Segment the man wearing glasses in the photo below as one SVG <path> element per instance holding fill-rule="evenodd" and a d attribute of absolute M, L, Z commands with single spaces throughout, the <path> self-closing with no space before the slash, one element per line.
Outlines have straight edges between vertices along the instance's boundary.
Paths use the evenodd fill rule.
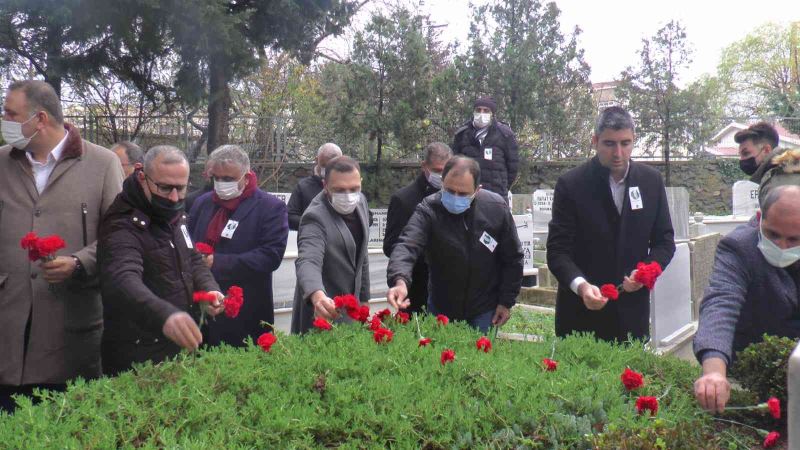
<path fill-rule="evenodd" d="M 513 218 L 504 198 L 480 187 L 481 170 L 476 160 L 463 156 L 455 156 L 446 163 L 442 172 L 443 184 L 441 192 L 425 198 L 417 208 L 392 251 L 387 270 L 387 281 L 391 288 L 387 294 L 387 300 L 394 308 L 403 309 L 409 307 L 408 286 L 414 282 L 412 274 L 415 263 L 424 253 L 429 269 L 429 293 L 427 308 L 430 314 L 443 314 L 454 320 L 462 320 L 485 333 L 493 326 L 499 327 L 506 323 L 520 290 L 523 272 L 523 254 Z"/>
<path fill-rule="evenodd" d="M 139 169 L 123 183 L 123 189 L 109 209 L 101 224 L 98 251 L 104 309 L 104 330 L 102 344 L 103 373 L 113 375 L 130 368 L 132 364 L 146 361 L 159 362 L 178 354 L 182 348 L 192 351 L 202 343 L 202 336 L 196 321 L 200 316 L 202 308 L 207 315 L 214 316 L 223 310 L 222 295 L 211 273 L 195 250 L 187 228 L 184 205 L 189 175 L 189 165 L 183 152 L 173 146 L 155 146 L 145 154 L 143 169 Z M 213 302 L 194 305 L 193 296 L 194 291 L 209 291 L 217 298 Z"/>

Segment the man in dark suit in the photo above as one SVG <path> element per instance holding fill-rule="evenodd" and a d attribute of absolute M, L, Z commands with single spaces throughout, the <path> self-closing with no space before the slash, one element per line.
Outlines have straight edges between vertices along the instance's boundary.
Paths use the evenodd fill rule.
<path fill-rule="evenodd" d="M 323 189 L 323 180 L 325 177 L 325 168 L 327 163 L 331 160 L 343 154 L 339 146 L 333 143 L 325 143 L 318 150 L 312 176 L 301 179 L 293 190 L 287 205 L 289 225 L 289 229 L 297 231 L 303 214 L 313 200 Z"/>
<path fill-rule="evenodd" d="M 649 337 L 649 292 L 632 279 L 637 262 L 656 261 L 665 269 L 675 251 L 673 232 L 664 185 L 660 174 L 654 169 L 630 159 L 634 141 L 634 125 L 631 116 L 621 107 L 610 107 L 600 113 L 591 142 L 597 154 L 589 161 L 565 173 L 557 181 L 547 244 L 547 264 L 559 283 L 556 308 L 556 332 L 560 337 L 575 332 L 593 332 L 600 340 L 627 341 L 629 333 L 635 340 Z M 610 302 L 601 295 L 599 286 L 609 283 L 619 285 L 622 281 L 624 289 L 618 300 Z"/>
<path fill-rule="evenodd" d="M 726 373 L 737 352 L 752 343 L 761 341 L 764 333 L 793 338 L 800 338 L 800 250 L 800 186 L 783 185 L 773 189 L 762 199 L 760 223 L 752 222 L 741 226 L 726 236 L 719 244 L 712 273 L 701 305 L 698 331 L 694 340 L 694 351 L 703 368 L 703 374 L 695 383 L 695 396 L 704 408 L 713 412 L 722 412 L 729 398 L 730 388 Z"/>
<path fill-rule="evenodd" d="M 451 150 L 445 143 L 435 142 L 426 146 L 425 157 L 420 173 L 414 182 L 397 191 L 392 195 L 388 209 L 386 226 L 383 244 L 383 251 L 386 256 L 390 258 L 393 249 L 397 243 L 404 228 L 413 214 L 418 204 L 426 197 L 439 191 L 442 187 L 442 172 L 446 163 L 451 157 Z M 407 312 L 420 312 L 428 299 L 428 267 L 424 258 L 419 258 L 413 269 L 412 277 L 413 282 L 408 289 L 408 296 L 411 305 L 407 308 Z"/>
<path fill-rule="evenodd" d="M 518 146 L 514 132 L 508 125 L 495 119 L 497 105 L 493 98 L 488 96 L 479 98 L 474 103 L 473 118 L 465 123 L 456 131 L 452 148 L 454 155 L 463 155 L 474 159 L 479 163 L 482 175 L 482 188 L 497 193 L 505 199 L 510 188 L 517 177 L 519 162 Z"/>
<path fill-rule="evenodd" d="M 354 294 L 363 306 L 369 301 L 370 289 L 368 251 L 369 229 L 367 200 L 361 192 L 361 177 L 358 163 L 346 155 L 331 160 L 326 167 L 323 191 L 315 197 L 303 215 L 297 241 L 298 257 L 295 263 L 297 280 L 294 301 L 291 331 L 295 333 L 304 333 L 311 327 L 314 316 L 330 320 L 347 320 L 347 316 L 341 316 L 336 309 L 332 297 L 341 295 Z"/>

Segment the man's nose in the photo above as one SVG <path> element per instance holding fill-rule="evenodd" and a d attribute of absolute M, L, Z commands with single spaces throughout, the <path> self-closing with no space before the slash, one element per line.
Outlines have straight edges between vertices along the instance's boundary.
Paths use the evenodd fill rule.
<path fill-rule="evenodd" d="M 179 201 L 179 196 L 177 190 L 178 189 L 173 188 L 170 193 L 168 197 L 171 201 L 175 202 Z"/>

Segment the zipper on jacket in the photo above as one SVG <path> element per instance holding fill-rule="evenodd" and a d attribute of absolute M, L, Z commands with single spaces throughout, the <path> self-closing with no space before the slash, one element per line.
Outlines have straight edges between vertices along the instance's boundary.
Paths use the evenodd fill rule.
<path fill-rule="evenodd" d="M 83 245 L 84 247 L 88 246 L 87 222 L 88 206 L 85 202 L 81 204 L 82 225 L 82 229 Z"/>
<path fill-rule="evenodd" d="M 466 233 L 466 244 L 465 248 L 467 253 L 466 255 L 467 279 L 465 285 L 465 289 L 461 304 L 461 317 L 468 319 L 466 315 L 467 309 L 466 305 L 469 301 L 469 296 L 468 298 L 471 278 L 471 267 L 470 263 L 471 257 L 472 233 L 466 221 L 466 214 L 462 215 L 462 220 Z"/>

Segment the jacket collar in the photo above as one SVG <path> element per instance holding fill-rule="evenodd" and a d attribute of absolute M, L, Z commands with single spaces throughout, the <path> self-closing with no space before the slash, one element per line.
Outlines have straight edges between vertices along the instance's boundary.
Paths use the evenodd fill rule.
<path fill-rule="evenodd" d="M 67 133 L 66 140 L 62 149 L 60 159 L 58 160 L 81 157 L 83 154 L 83 141 L 77 128 L 69 123 L 64 123 L 64 128 Z M 12 157 L 25 159 L 25 151 L 15 148 L 11 150 Z"/>

